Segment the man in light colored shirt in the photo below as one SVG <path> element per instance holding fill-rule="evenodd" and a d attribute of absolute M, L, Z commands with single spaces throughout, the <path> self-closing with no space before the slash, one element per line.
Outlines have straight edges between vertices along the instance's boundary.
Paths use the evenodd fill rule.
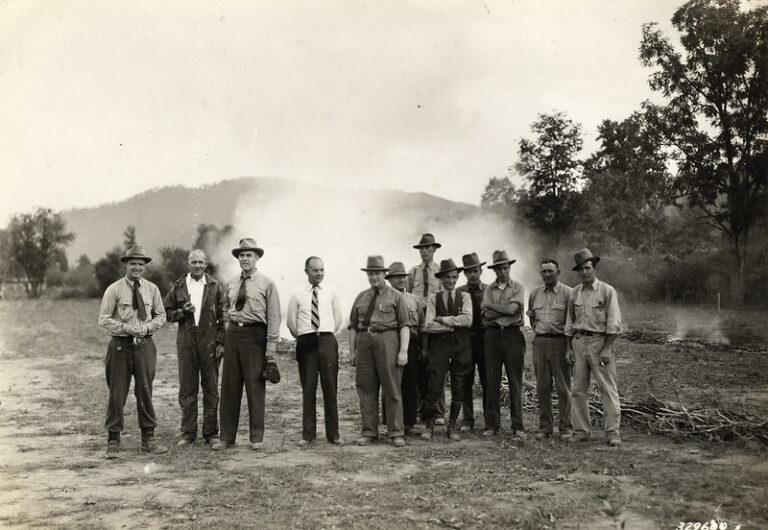
<path fill-rule="evenodd" d="M 450 439 L 454 441 L 460 440 L 459 430 L 456 424 L 462 407 L 465 382 L 472 365 L 471 347 L 469 341 L 469 330 L 473 320 L 472 300 L 468 293 L 456 291 L 456 285 L 459 275 L 463 268 L 455 265 L 452 259 L 442 260 L 437 276 L 442 285 L 441 291 L 428 297 L 423 328 L 422 355 L 427 359 L 428 390 L 425 402 L 425 428 L 421 438 L 428 440 L 432 438 L 438 398 L 443 391 L 446 374 L 450 370 L 451 403 L 447 433 Z"/>
<path fill-rule="evenodd" d="M 533 345 L 533 358 L 536 381 L 537 396 L 539 403 L 539 431 L 536 435 L 537 440 L 552 437 L 554 425 L 551 399 L 552 391 L 552 380 L 554 379 L 558 396 L 559 433 L 561 439 L 566 440 L 570 438 L 572 429 L 571 414 L 571 367 L 567 354 L 567 343 L 564 331 L 566 316 L 566 308 L 571 296 L 571 288 L 559 282 L 560 270 L 556 260 L 549 258 L 541 262 L 539 271 L 544 283 L 534 288 L 530 293 L 527 314 L 535 334 Z"/>
<path fill-rule="evenodd" d="M 104 293 L 99 315 L 99 325 L 111 335 L 106 358 L 106 374 L 109 396 L 105 426 L 108 432 L 107 458 L 118 458 L 120 450 L 120 435 L 125 425 L 123 412 L 132 377 L 134 381 L 141 438 L 140 451 L 159 454 L 168 450 L 154 441 L 154 430 L 157 424 L 152 398 L 152 390 L 156 364 L 156 348 L 151 336 L 164 325 L 166 316 L 159 290 L 156 285 L 142 277 L 147 263 L 152 262 L 140 245 L 131 245 L 120 259 L 126 268 L 126 276 L 111 284 Z"/>
<path fill-rule="evenodd" d="M 324 263 L 319 257 L 313 256 L 306 259 L 304 268 L 308 282 L 294 290 L 289 301 L 287 316 L 287 326 L 290 332 L 296 339 L 296 353 L 302 392 L 303 413 L 302 418 L 302 439 L 298 445 L 303 447 L 316 440 L 316 398 L 318 373 L 323 394 L 326 439 L 330 444 L 341 445 L 342 441 L 339 435 L 337 401 L 338 372 L 339 367 L 338 344 L 335 335 L 342 327 L 342 315 L 339 297 L 333 288 L 327 284 L 321 284 L 324 278 Z"/>
<path fill-rule="evenodd" d="M 590 376 L 594 375 L 601 397 L 604 411 L 603 422 L 608 443 L 613 446 L 621 446 L 620 427 L 620 403 L 617 385 L 616 360 L 613 344 L 621 330 L 621 315 L 616 291 L 613 287 L 597 279 L 595 267 L 600 260 L 600 256 L 595 256 L 586 247 L 574 255 L 576 266 L 572 269 L 578 272 L 582 283 L 573 289 L 567 311 L 564 332 L 568 342 L 568 354 L 574 364 L 574 377 L 572 393 L 574 436 L 571 440 L 586 441 L 590 436 L 590 420 L 588 404 L 588 392 Z"/>
<path fill-rule="evenodd" d="M 502 366 L 505 370 L 509 386 L 511 427 L 513 431 L 513 436 L 519 439 L 526 438 L 523 423 L 522 399 L 524 360 L 526 348 L 525 339 L 520 329 L 523 323 L 524 289 L 523 285 L 510 278 L 510 265 L 517 261 L 509 258 L 506 251 L 498 250 L 493 252 L 493 263 L 487 267 L 495 272 L 496 280 L 485 288 L 481 310 L 486 328 L 484 336 L 488 390 L 487 395 L 487 423 L 483 436 L 492 436 L 500 430 L 500 391 Z"/>
<path fill-rule="evenodd" d="M 225 325 L 224 318 L 225 304 L 223 287 L 217 280 L 205 272 L 208 262 L 203 250 L 194 250 L 188 255 L 187 266 L 189 272 L 174 282 L 164 301 L 168 322 L 178 322 L 177 341 L 176 340 L 179 371 L 179 402 L 181 409 L 181 437 L 177 445 L 184 446 L 193 443 L 197 437 L 198 391 L 202 386 L 203 396 L 203 417 L 202 432 L 205 443 L 212 445 L 218 442 L 218 414 L 219 400 L 218 383 L 220 360 L 224 353 Z"/>
<path fill-rule="evenodd" d="M 385 277 L 388 270 L 381 255 L 368 256 L 366 267 L 361 269 L 366 272 L 370 288 L 361 292 L 356 298 L 351 309 L 349 322 L 350 338 L 350 362 L 356 369 L 356 387 L 359 398 L 362 423 L 361 436 L 356 443 L 363 446 L 372 444 L 378 437 L 378 397 L 380 387 L 386 404 L 386 418 L 388 434 L 396 448 L 405 446 L 401 389 L 402 371 L 408 360 L 408 348 L 410 336 L 410 316 L 402 294 L 386 284 Z"/>
<path fill-rule="evenodd" d="M 232 255 L 237 258 L 241 269 L 241 274 L 229 280 L 225 286 L 226 315 L 227 323 L 221 389 L 220 412 L 221 423 L 220 442 L 211 446 L 216 451 L 234 446 L 239 420 L 243 387 L 245 386 L 249 408 L 249 423 L 250 449 L 257 451 L 262 450 L 265 418 L 265 397 L 266 389 L 265 378 L 271 371 L 277 373 L 276 379 L 270 376 L 270 382 L 280 381 L 275 360 L 281 318 L 279 297 L 275 283 L 257 270 L 256 265 L 264 252 L 251 237 L 240 240 L 238 247 L 232 250 Z"/>

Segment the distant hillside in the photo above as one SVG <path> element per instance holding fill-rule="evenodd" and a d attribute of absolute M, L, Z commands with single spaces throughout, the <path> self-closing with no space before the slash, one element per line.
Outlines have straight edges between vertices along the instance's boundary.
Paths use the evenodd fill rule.
<path fill-rule="evenodd" d="M 67 223 L 67 228 L 76 234 L 76 240 L 66 248 L 70 264 L 84 253 L 93 261 L 99 259 L 105 252 L 123 241 L 123 232 L 129 224 L 136 227 L 138 241 L 145 246 L 150 254 L 156 256 L 159 248 L 169 245 L 189 247 L 193 244 L 200 223 L 213 224 L 219 227 L 235 223 L 235 208 L 238 198 L 255 196 L 254 209 L 278 196 L 284 198 L 294 193 L 305 196 L 310 194 L 328 201 L 335 197 L 347 203 L 359 204 L 363 210 L 367 207 L 376 208 L 376 214 L 401 218 L 418 210 L 421 219 L 434 219 L 436 223 L 443 219 L 457 220 L 477 212 L 478 208 L 469 204 L 454 202 L 424 193 L 410 193 L 398 191 L 357 191 L 278 178 L 242 177 L 198 188 L 189 188 L 182 186 L 167 187 L 148 191 L 121 202 L 106 204 L 97 207 L 71 210 L 62 214 Z"/>

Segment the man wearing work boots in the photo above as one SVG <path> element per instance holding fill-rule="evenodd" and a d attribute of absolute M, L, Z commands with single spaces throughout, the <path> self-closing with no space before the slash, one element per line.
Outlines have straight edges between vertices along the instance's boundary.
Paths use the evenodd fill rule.
<path fill-rule="evenodd" d="M 469 294 L 472 300 L 473 320 L 469 333 L 470 344 L 472 352 L 472 364 L 469 369 L 469 373 L 465 381 L 461 432 L 471 431 L 475 426 L 473 395 L 474 371 L 476 366 L 482 390 L 482 397 L 484 420 L 484 424 L 487 424 L 486 412 L 487 384 L 483 338 L 484 327 L 482 322 L 481 307 L 484 290 L 488 286 L 481 281 L 482 267 L 486 262 L 480 262 L 476 252 L 462 256 L 464 268 L 463 272 L 467 280 L 466 284 L 457 288 L 457 292 L 465 292 Z"/>
<path fill-rule="evenodd" d="M 188 255 L 187 265 L 189 273 L 175 281 L 164 300 L 168 322 L 179 322 L 176 341 L 179 371 L 179 403 L 182 411 L 181 426 L 182 435 L 177 445 L 184 446 L 193 443 L 197 437 L 198 391 L 202 386 L 203 396 L 203 412 L 202 433 L 205 443 L 212 445 L 218 441 L 218 411 L 219 403 L 218 380 L 220 362 L 224 352 L 224 316 L 225 300 L 222 286 L 216 279 L 205 273 L 207 258 L 203 250 L 194 250 Z"/>
<path fill-rule="evenodd" d="M 361 436 L 356 443 L 362 446 L 372 444 L 378 437 L 378 396 L 380 386 L 385 399 L 388 434 L 395 448 L 405 446 L 401 389 L 402 368 L 408 363 L 409 327 L 410 317 L 403 295 L 385 284 L 385 275 L 388 270 L 382 256 L 369 256 L 366 267 L 361 269 L 366 273 L 370 287 L 359 294 L 354 301 L 350 316 L 350 362 L 356 369 L 356 387 L 359 398 L 362 424 Z"/>
<path fill-rule="evenodd" d="M 530 294 L 527 314 L 535 334 L 533 342 L 533 357 L 537 396 L 539 404 L 539 429 L 535 439 L 544 439 L 553 435 L 554 424 L 551 399 L 552 393 L 552 380 L 554 379 L 558 397 L 559 435 L 562 440 L 571 438 L 571 366 L 567 354 L 567 342 L 564 333 L 567 305 L 570 300 L 572 289 L 559 281 L 560 271 L 558 263 L 553 259 L 544 259 L 540 265 L 540 275 L 545 283 L 534 288 Z"/>
<path fill-rule="evenodd" d="M 462 406 L 465 381 L 471 367 L 471 349 L 469 341 L 469 330 L 473 317 L 471 296 L 465 292 L 457 292 L 456 284 L 462 268 L 456 266 L 452 259 L 441 261 L 440 270 L 435 274 L 441 282 L 442 288 L 440 292 L 430 296 L 427 301 L 426 314 L 423 328 L 422 355 L 427 359 L 428 390 L 424 406 L 425 426 L 422 438 L 428 440 L 432 438 L 438 399 L 443 390 L 446 374 L 450 368 L 451 402 L 447 434 L 453 442 L 460 440 L 457 424 L 458 417 Z"/>
<path fill-rule="evenodd" d="M 500 391 L 502 366 L 506 372 L 509 390 L 511 426 L 514 437 L 520 439 L 528 438 L 524 432 L 522 398 L 524 359 L 526 348 L 525 340 L 520 328 L 523 323 L 524 286 L 510 278 L 510 265 L 517 261 L 509 258 L 506 251 L 498 250 L 493 253 L 493 262 L 489 267 L 496 273 L 496 280 L 485 289 L 482 306 L 483 321 L 486 327 L 484 337 L 488 389 L 487 396 L 487 424 L 483 436 L 492 436 L 500 430 Z"/>
<path fill-rule="evenodd" d="M 582 283 L 574 288 L 567 306 L 566 322 L 564 330 L 569 348 L 568 354 L 574 364 L 574 377 L 572 395 L 574 436 L 571 440 L 586 441 L 590 435 L 590 418 L 588 404 L 588 392 L 590 376 L 594 375 L 602 399 L 604 429 L 610 446 L 621 446 L 620 427 L 620 403 L 617 385 L 616 360 L 613 344 L 621 328 L 621 317 L 617 294 L 613 287 L 597 279 L 595 267 L 600 260 L 600 256 L 595 256 L 586 248 L 576 253 L 574 257 L 576 264 L 573 270 L 578 272 Z"/>
<path fill-rule="evenodd" d="M 389 266 L 389 271 L 385 277 L 393 288 L 402 294 L 408 309 L 410 334 L 408 350 L 408 361 L 403 370 L 401 389 L 403 408 L 404 430 L 405 434 L 411 436 L 416 434 L 418 395 L 417 380 L 420 360 L 420 350 L 419 331 L 423 324 L 424 318 L 424 313 L 421 302 L 415 295 L 405 292 L 407 274 L 404 265 L 400 262 L 394 262 Z"/>
<path fill-rule="evenodd" d="M 126 268 L 126 276 L 111 284 L 104 293 L 99 315 L 99 325 L 111 335 L 106 358 L 106 377 L 109 390 L 109 399 L 105 425 L 108 431 L 107 458 L 118 458 L 120 450 L 120 435 L 124 426 L 123 411 L 133 376 L 141 439 L 140 451 L 158 454 L 166 453 L 167 449 L 154 441 L 154 430 L 157 424 L 152 399 L 152 390 L 156 364 L 156 348 L 151 336 L 164 325 L 166 316 L 159 290 L 155 284 L 142 278 L 146 264 L 152 261 L 140 245 L 131 245 L 120 259 Z"/>

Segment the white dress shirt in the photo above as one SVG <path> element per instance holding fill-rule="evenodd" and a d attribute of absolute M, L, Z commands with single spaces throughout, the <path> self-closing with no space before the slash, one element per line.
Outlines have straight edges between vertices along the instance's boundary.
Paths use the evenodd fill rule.
<path fill-rule="evenodd" d="M 194 280 L 188 272 L 186 279 L 186 284 L 190 297 L 190 302 L 195 306 L 194 316 L 195 326 L 199 325 L 199 322 L 201 313 L 203 294 L 206 283 L 204 274 L 199 280 Z"/>
<path fill-rule="evenodd" d="M 291 296 L 288 307 L 286 323 L 289 330 L 294 337 L 315 332 L 312 327 L 311 316 L 311 308 L 313 287 L 309 282 L 294 290 Z M 317 286 L 318 300 L 319 326 L 317 331 L 335 333 L 342 327 L 342 314 L 339 298 L 335 290 L 327 284 L 321 284 Z"/>

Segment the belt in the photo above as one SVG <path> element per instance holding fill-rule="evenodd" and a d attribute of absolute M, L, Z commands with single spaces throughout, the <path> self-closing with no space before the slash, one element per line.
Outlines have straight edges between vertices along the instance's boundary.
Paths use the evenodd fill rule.
<path fill-rule="evenodd" d="M 331 332 L 326 332 L 328 331 L 322 332 L 318 331 L 316 332 L 312 332 L 299 335 L 299 338 L 308 338 L 320 336 L 333 335 L 333 333 Z"/>
<path fill-rule="evenodd" d="M 506 329 L 510 329 L 515 328 L 513 329 L 518 329 L 521 327 L 517 325 L 514 325 L 503 326 L 494 323 L 490 323 L 486 326 L 489 328 L 505 330 Z"/>
<path fill-rule="evenodd" d="M 370 326 L 366 327 L 358 327 L 357 331 L 359 332 L 376 333 L 382 333 L 390 331 L 396 331 L 392 329 L 374 329 Z"/>
<path fill-rule="evenodd" d="M 251 321 L 247 322 L 231 322 L 232 325 L 243 328 L 244 327 L 249 327 L 266 326 L 266 324 L 259 322 L 254 321 Z"/>
<path fill-rule="evenodd" d="M 606 334 L 601 332 L 596 332 L 585 330 L 575 330 L 574 332 L 574 336 L 578 336 L 579 335 L 592 337 L 593 336 L 603 336 Z"/>
<path fill-rule="evenodd" d="M 543 333 L 539 334 L 536 334 L 536 337 L 551 338 L 564 338 L 565 336 L 564 334 L 554 333 Z"/>
<path fill-rule="evenodd" d="M 135 337 L 131 336 L 112 336 L 112 338 L 126 340 L 131 340 Z M 154 335 L 150 334 L 149 334 L 142 337 L 140 338 L 144 339 L 147 339 L 152 337 Z"/>

